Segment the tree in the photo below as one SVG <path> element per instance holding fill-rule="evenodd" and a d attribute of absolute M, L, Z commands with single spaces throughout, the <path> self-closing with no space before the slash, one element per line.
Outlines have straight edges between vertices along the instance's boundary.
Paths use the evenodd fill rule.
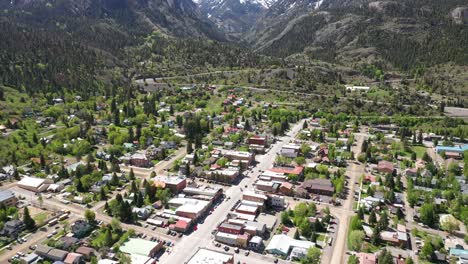
<path fill-rule="evenodd" d="M 281 223 L 284 225 L 289 226 L 291 223 L 291 221 L 287 212 L 285 211 L 284 210 L 281 214 Z"/>
<path fill-rule="evenodd" d="M 387 229 L 387 228 L 389 225 L 389 221 L 388 216 L 386 212 L 387 211 L 383 211 L 380 216 L 380 218 L 377 225 L 379 230 L 381 231 Z"/>
<path fill-rule="evenodd" d="M 133 169 L 132 167 L 129 173 L 129 179 L 131 180 L 135 180 L 135 175 Z"/>
<path fill-rule="evenodd" d="M 356 230 L 362 230 L 362 222 L 360 218 L 358 218 L 360 217 L 356 215 L 351 218 L 350 229 L 351 231 Z"/>
<path fill-rule="evenodd" d="M 423 223 L 429 226 L 433 226 L 437 221 L 437 215 L 435 211 L 435 207 L 434 204 L 430 203 L 426 203 L 422 205 L 419 211 L 420 213 L 420 218 Z"/>
<path fill-rule="evenodd" d="M 306 256 L 302 259 L 301 260 L 301 264 L 319 264 L 320 262 L 321 254 L 321 250 L 315 247 L 310 247 L 312 248 L 309 248 Z"/>
<path fill-rule="evenodd" d="M 459 230 L 459 223 L 455 217 L 451 215 L 446 215 L 445 217 L 441 219 L 441 228 L 446 231 L 452 234 L 454 231 Z"/>
<path fill-rule="evenodd" d="M 350 232 L 348 238 L 348 246 L 351 250 L 356 251 L 360 251 L 362 245 L 364 240 L 365 236 L 364 232 L 360 230 L 354 230 Z"/>
<path fill-rule="evenodd" d="M 410 257 L 408 257 L 405 262 L 405 264 L 414 264 L 414 262 L 412 258 Z"/>
<path fill-rule="evenodd" d="M 26 207 L 24 208 L 23 217 L 23 222 L 27 230 L 33 230 L 35 228 L 36 224 L 34 220 L 30 215 L 28 207 Z"/>
<path fill-rule="evenodd" d="M 369 215 L 368 221 L 371 226 L 374 226 L 377 222 L 377 218 L 375 212 L 375 210 L 372 210 Z"/>
<path fill-rule="evenodd" d="M 432 255 L 434 251 L 433 248 L 432 244 L 430 239 L 426 239 L 424 243 L 424 245 L 421 250 L 421 254 L 420 254 L 422 258 L 429 259 Z"/>
<path fill-rule="evenodd" d="M 378 263 L 381 264 L 394 264 L 392 255 L 390 251 L 388 251 L 384 248 L 380 254 L 379 253 L 378 259 Z"/>
<path fill-rule="evenodd" d="M 87 209 L 84 214 L 85 218 L 88 222 L 89 223 L 94 223 L 96 218 L 96 216 L 95 212 L 88 209 Z"/>
<path fill-rule="evenodd" d="M 359 264 L 359 259 L 355 256 L 357 255 L 352 255 L 348 258 L 348 262 L 346 263 L 351 264 Z"/>
<path fill-rule="evenodd" d="M 112 234 L 110 230 L 108 228 L 105 232 L 104 241 L 104 245 L 108 247 L 111 247 L 113 244 Z"/>

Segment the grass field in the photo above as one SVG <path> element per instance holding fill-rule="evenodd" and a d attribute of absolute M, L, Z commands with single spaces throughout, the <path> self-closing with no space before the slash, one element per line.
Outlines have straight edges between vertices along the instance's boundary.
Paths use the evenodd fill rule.
<path fill-rule="evenodd" d="M 413 146 L 412 149 L 416 154 L 417 158 L 422 158 L 424 154 L 426 151 L 426 147 L 420 146 Z"/>

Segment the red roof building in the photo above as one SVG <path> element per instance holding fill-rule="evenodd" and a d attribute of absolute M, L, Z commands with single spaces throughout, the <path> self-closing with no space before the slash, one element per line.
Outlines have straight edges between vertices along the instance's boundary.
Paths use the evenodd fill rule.
<path fill-rule="evenodd" d="M 383 160 L 384 161 L 380 161 L 378 164 L 377 170 L 382 173 L 392 174 L 394 170 L 394 166 L 392 162 L 387 161 Z"/>
<path fill-rule="evenodd" d="M 185 232 L 187 231 L 189 227 L 189 223 L 183 220 L 179 220 L 175 223 L 174 228 L 174 230 L 180 232 Z"/>
<path fill-rule="evenodd" d="M 268 170 L 269 171 L 280 173 L 298 175 L 302 175 L 303 173 L 304 167 L 300 166 L 295 166 L 297 167 L 275 167 Z"/>

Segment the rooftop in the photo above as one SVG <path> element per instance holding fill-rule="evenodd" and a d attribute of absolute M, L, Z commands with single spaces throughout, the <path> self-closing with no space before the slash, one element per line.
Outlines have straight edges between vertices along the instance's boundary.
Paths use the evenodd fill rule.
<path fill-rule="evenodd" d="M 133 254 L 145 256 L 148 256 L 153 249 L 158 246 L 159 242 L 153 242 L 148 240 L 131 238 L 130 237 L 129 241 L 124 244 L 120 247 L 120 251 L 124 252 L 125 253 L 133 255 Z"/>
<path fill-rule="evenodd" d="M 191 258 L 188 262 L 187 264 L 222 264 L 227 263 L 232 260 L 233 260 L 234 256 L 229 254 L 227 254 L 220 252 L 202 248 L 200 248 Z"/>
<path fill-rule="evenodd" d="M 281 252 L 285 255 L 287 255 L 288 254 L 291 247 L 296 247 L 308 249 L 311 247 L 315 246 L 315 244 L 309 241 L 296 240 L 286 235 L 282 234 L 280 235 L 274 235 L 270 242 L 266 248 L 267 251 L 272 250 L 276 250 Z"/>

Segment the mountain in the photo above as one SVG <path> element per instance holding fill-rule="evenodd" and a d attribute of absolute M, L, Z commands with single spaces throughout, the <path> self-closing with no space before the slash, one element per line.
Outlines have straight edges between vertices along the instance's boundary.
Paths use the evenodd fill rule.
<path fill-rule="evenodd" d="M 251 29 L 252 25 L 254 25 L 258 19 L 260 17 L 267 11 L 270 6 L 274 4 L 275 0 L 196 0 L 201 12 L 217 26 L 221 30 L 227 34 L 232 40 L 239 40 L 245 32 Z"/>
<path fill-rule="evenodd" d="M 466 24 L 466 1 L 458 0 L 449 0 L 445 1 L 431 0 L 372 1 L 362 0 L 280 0 L 275 3 L 260 17 L 252 28 L 244 37 L 256 50 L 273 56 L 286 57 L 296 54 L 304 54 L 310 59 L 315 59 L 352 64 L 357 62 L 364 63 L 380 62 L 389 66 L 406 69 L 414 67 L 450 62 L 464 64 L 468 63 L 468 56 L 466 52 L 468 40 L 468 28 Z"/>

